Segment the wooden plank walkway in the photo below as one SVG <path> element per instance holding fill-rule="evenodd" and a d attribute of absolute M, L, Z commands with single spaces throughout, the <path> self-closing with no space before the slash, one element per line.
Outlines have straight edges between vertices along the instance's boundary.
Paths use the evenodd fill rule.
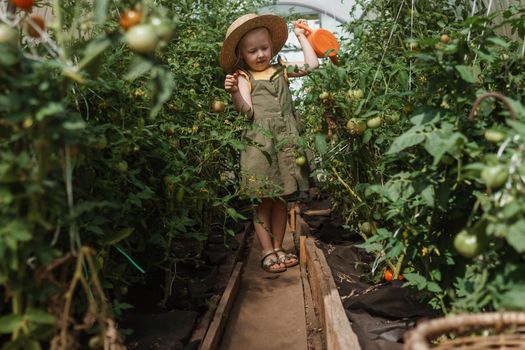
<path fill-rule="evenodd" d="M 261 249 L 257 239 L 253 236 L 253 242 L 241 281 L 238 294 L 230 315 L 219 350 L 283 350 L 307 350 L 307 343 L 306 322 L 303 289 L 301 279 L 300 267 L 296 266 L 289 269 L 285 273 L 273 274 L 264 272 L 260 267 Z M 283 245 L 286 250 L 290 251 L 294 250 L 292 234 L 288 230 Z"/>

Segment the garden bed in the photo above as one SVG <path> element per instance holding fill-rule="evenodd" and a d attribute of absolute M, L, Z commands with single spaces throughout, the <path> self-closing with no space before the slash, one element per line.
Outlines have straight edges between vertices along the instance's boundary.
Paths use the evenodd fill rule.
<path fill-rule="evenodd" d="M 245 224 L 237 228 L 237 232 L 234 237 L 209 240 L 203 254 L 206 258 L 205 265 L 181 271 L 187 277 L 186 281 L 173 283 L 173 293 L 168 302 L 170 309 L 163 309 L 152 301 L 159 300 L 160 296 L 157 289 L 150 285 L 146 287 L 132 289 L 127 301 L 135 307 L 127 313 L 121 327 L 134 331 L 127 339 L 128 349 L 139 350 L 214 349 L 220 337 L 221 331 L 224 326 L 224 319 L 222 315 L 227 314 L 232 301 L 235 297 L 236 288 L 238 284 L 242 263 L 237 262 L 245 247 L 246 237 L 251 229 L 249 224 Z M 187 291 L 188 295 L 182 296 L 181 290 Z"/>
<path fill-rule="evenodd" d="M 436 316 L 435 312 L 419 301 L 421 296 L 411 290 L 402 287 L 403 282 L 395 281 L 373 285 L 363 279 L 364 273 L 373 261 L 363 250 L 355 246 L 363 241 L 359 235 L 351 235 L 341 227 L 341 221 L 331 212 L 329 201 L 325 199 L 300 204 L 296 211 L 296 234 L 300 237 L 301 259 L 306 265 L 315 302 L 317 313 L 322 321 L 328 349 L 348 349 L 389 350 L 402 349 L 403 334 L 419 320 Z M 342 346 L 346 342 L 350 344 L 355 336 L 360 345 L 348 345 Z M 340 315 L 347 316 L 346 323 L 339 319 Z M 343 330 L 347 323 L 351 330 Z"/>

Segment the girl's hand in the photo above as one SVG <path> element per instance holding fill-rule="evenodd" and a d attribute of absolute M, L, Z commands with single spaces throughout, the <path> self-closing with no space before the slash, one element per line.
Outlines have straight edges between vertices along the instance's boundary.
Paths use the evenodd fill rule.
<path fill-rule="evenodd" d="M 227 74 L 229 75 L 226 75 L 224 86 L 226 91 L 230 93 L 235 93 L 239 91 L 238 84 L 238 79 L 239 73 L 234 73 L 233 75 Z"/>
<path fill-rule="evenodd" d="M 299 19 L 293 22 L 294 28 L 294 32 L 296 36 L 303 35 L 305 35 L 305 30 L 296 26 L 299 24 L 307 24 L 307 21 L 303 19 Z"/>

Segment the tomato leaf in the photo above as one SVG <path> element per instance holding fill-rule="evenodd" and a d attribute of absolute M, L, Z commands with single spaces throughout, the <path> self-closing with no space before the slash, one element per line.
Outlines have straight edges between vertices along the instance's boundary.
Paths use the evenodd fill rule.
<path fill-rule="evenodd" d="M 421 193 L 421 196 L 423 200 L 427 206 L 433 208 L 434 206 L 434 201 L 435 195 L 433 186 L 430 185 L 424 189 Z"/>
<path fill-rule="evenodd" d="M 501 37 L 490 37 L 485 40 L 489 41 L 498 46 L 500 46 L 504 48 L 509 48 L 510 44 Z"/>
<path fill-rule="evenodd" d="M 525 310 L 525 305 L 522 300 L 525 300 L 525 286 L 521 285 L 522 286 L 517 286 L 501 295 L 501 305 L 504 309 L 513 310 Z"/>
<path fill-rule="evenodd" d="M 25 318 L 29 321 L 36 323 L 43 324 L 49 324 L 51 325 L 55 323 L 55 317 L 52 315 L 42 310 L 36 309 L 28 309 L 25 315 Z"/>
<path fill-rule="evenodd" d="M 508 243 L 519 253 L 525 253 L 525 220 L 520 220 L 508 228 L 509 230 L 506 237 Z"/>
<path fill-rule="evenodd" d="M 420 290 L 426 289 L 424 288 L 427 287 L 427 280 L 422 276 L 416 273 L 405 273 L 404 276 L 406 280 L 407 280 L 409 285 L 413 285 Z"/>
<path fill-rule="evenodd" d="M 14 314 L 4 316 L 0 317 L 0 334 L 8 334 L 13 332 L 18 329 L 21 325 L 24 318 L 20 315 Z"/>
<path fill-rule="evenodd" d="M 321 156 L 324 155 L 328 152 L 328 146 L 326 140 L 326 135 L 325 135 L 321 133 L 317 133 L 315 136 L 315 145 L 316 149 Z"/>
<path fill-rule="evenodd" d="M 150 71 L 153 68 L 154 64 L 151 60 L 149 60 L 137 55 L 135 56 L 130 65 L 128 72 L 124 75 L 124 79 L 129 80 L 134 80 Z"/>
<path fill-rule="evenodd" d="M 245 149 L 245 145 L 240 141 L 236 139 L 231 139 L 230 141 L 229 139 L 229 144 L 235 149 L 241 151 Z"/>
<path fill-rule="evenodd" d="M 426 139 L 425 135 L 421 133 L 423 127 L 416 126 L 411 129 L 405 133 L 395 139 L 390 148 L 386 153 L 388 155 L 397 153 L 405 149 L 413 146 L 418 144 L 422 142 Z"/>
<path fill-rule="evenodd" d="M 455 68 L 460 75 L 461 78 L 465 81 L 469 83 L 476 83 L 478 79 L 477 78 L 472 67 L 463 65 L 456 65 Z"/>
<path fill-rule="evenodd" d="M 437 283 L 433 282 L 428 282 L 426 287 L 428 291 L 436 293 L 438 293 L 442 292 L 442 290 L 440 286 Z"/>

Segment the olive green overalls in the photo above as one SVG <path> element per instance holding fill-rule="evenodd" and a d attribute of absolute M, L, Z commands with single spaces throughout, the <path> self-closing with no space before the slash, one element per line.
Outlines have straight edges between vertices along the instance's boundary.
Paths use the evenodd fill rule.
<path fill-rule="evenodd" d="M 301 167 L 296 165 L 295 158 L 305 153 L 297 146 L 301 127 L 296 116 L 291 95 L 286 77 L 282 71 L 270 80 L 256 80 L 251 72 L 242 71 L 241 74 L 249 77 L 253 110 L 248 114 L 251 119 L 250 125 L 244 133 L 243 138 L 246 148 L 241 154 L 242 189 L 248 197 L 256 198 L 280 197 L 290 200 L 301 192 L 307 191 L 309 187 L 307 164 Z M 279 69 L 279 64 L 273 67 Z"/>

